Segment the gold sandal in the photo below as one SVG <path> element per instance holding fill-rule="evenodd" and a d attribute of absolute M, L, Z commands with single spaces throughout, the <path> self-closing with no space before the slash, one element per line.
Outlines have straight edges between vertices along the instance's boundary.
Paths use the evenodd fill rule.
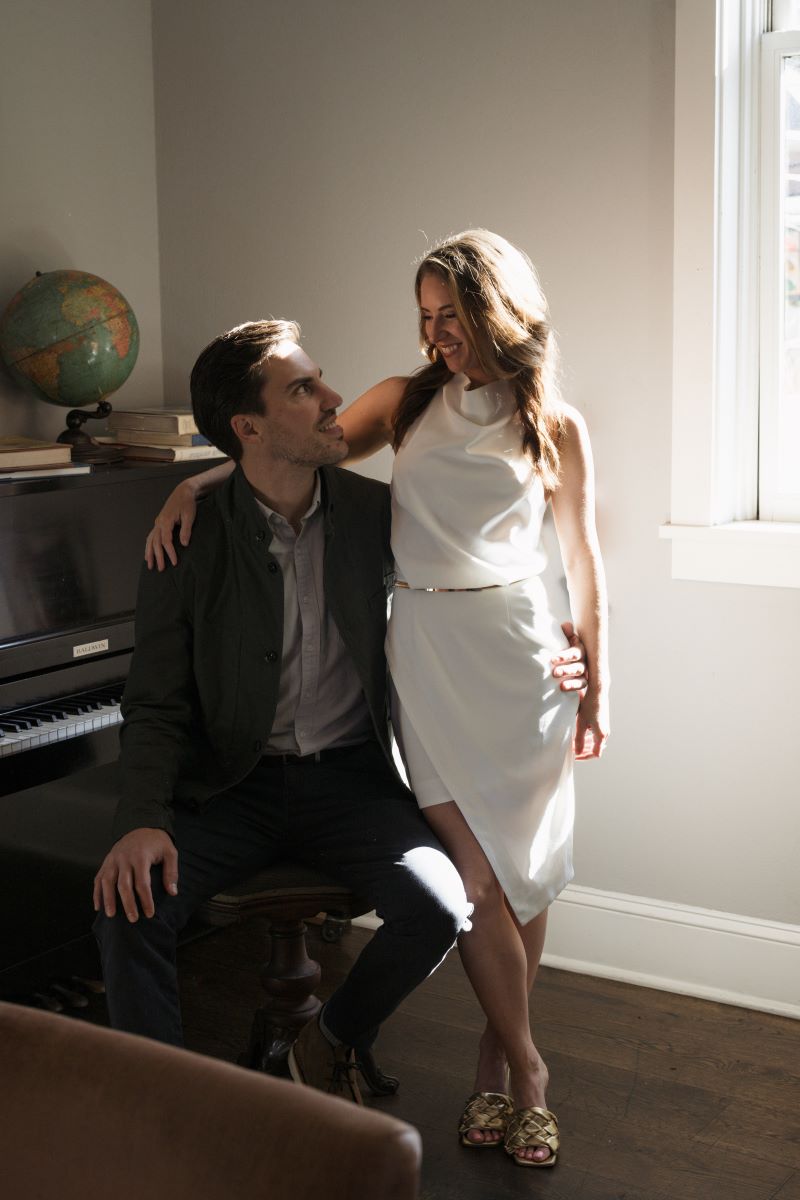
<path fill-rule="evenodd" d="M 518 1165 L 526 1167 L 549 1167 L 555 1165 L 560 1143 L 557 1119 L 553 1113 L 547 1109 L 539 1107 L 528 1107 L 515 1110 L 508 1123 L 504 1145 L 506 1152 L 513 1157 Z M 517 1156 L 516 1151 L 522 1149 L 535 1149 L 541 1147 L 550 1149 L 550 1157 L 543 1159 L 535 1159 Z"/>
<path fill-rule="evenodd" d="M 510 1119 L 514 1110 L 510 1096 L 503 1093 L 491 1092 L 477 1092 L 472 1095 L 466 1103 L 458 1128 L 462 1145 L 472 1148 L 482 1148 L 502 1145 Z M 473 1129 L 484 1131 L 496 1131 L 503 1135 L 500 1139 L 473 1141 L 466 1135 Z"/>

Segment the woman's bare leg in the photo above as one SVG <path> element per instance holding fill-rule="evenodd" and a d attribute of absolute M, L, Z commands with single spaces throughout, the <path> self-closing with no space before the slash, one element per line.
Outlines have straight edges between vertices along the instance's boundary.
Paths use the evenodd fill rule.
<path fill-rule="evenodd" d="M 510 1071 L 510 1085 L 517 1107 L 546 1106 L 547 1070 L 532 1041 L 528 1013 L 529 978 L 534 978 L 543 939 L 543 922 L 534 930 L 523 932 L 508 909 L 504 895 L 485 855 L 454 802 L 424 808 L 424 815 L 449 853 L 461 875 L 469 899 L 475 907 L 472 919 L 472 930 L 459 936 L 459 950 L 468 977 L 487 1018 L 491 1033 L 482 1039 L 483 1066 L 479 1064 L 478 1081 L 494 1086 L 478 1086 L 476 1090 L 506 1091 L 505 1076 L 506 1062 Z M 550 1157 L 547 1148 L 518 1151 L 521 1156 L 539 1159 Z M 477 1142 L 484 1139 L 479 1130 L 467 1135 Z M 529 949 L 536 962 L 529 965 Z"/>
<path fill-rule="evenodd" d="M 505 1091 L 507 1065 L 502 1043 L 488 1020 L 481 1037 L 478 1067 L 475 1086 L 475 1091 Z M 521 925 L 507 903 L 510 916 L 516 927 L 524 947 L 526 958 L 526 979 L 528 995 L 530 995 L 539 966 L 545 940 L 548 910 L 546 909 L 525 925 Z"/>
<path fill-rule="evenodd" d="M 522 939 L 526 954 L 527 968 L 526 973 L 528 993 L 530 995 L 538 970 L 545 941 L 547 924 L 548 909 L 544 910 L 524 926 L 520 924 L 513 912 L 508 909 Z"/>

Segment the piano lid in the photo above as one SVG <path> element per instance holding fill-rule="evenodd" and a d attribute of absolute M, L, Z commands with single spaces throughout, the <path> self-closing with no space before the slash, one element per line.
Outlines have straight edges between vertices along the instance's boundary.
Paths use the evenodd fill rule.
<path fill-rule="evenodd" d="M 76 477 L 0 483 L 0 679 L 72 664 L 97 656 L 129 650 L 133 642 L 133 617 L 145 539 L 157 511 L 178 481 L 206 467 L 206 463 L 176 464 L 124 464 Z"/>

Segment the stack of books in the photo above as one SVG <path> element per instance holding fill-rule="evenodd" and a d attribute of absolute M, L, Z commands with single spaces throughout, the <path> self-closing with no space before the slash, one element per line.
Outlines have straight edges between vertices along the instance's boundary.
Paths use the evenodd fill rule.
<path fill-rule="evenodd" d="M 199 433 L 190 408 L 143 408 L 136 410 L 114 410 L 109 417 L 110 434 L 106 436 L 95 436 L 94 441 L 119 446 L 127 458 L 157 461 L 179 461 L 223 457 L 222 453 Z"/>
<path fill-rule="evenodd" d="M 78 474 L 87 472 L 90 467 L 71 462 L 71 446 L 67 444 L 48 442 L 17 436 L 0 436 L 0 480 L 14 480 L 64 474 Z"/>

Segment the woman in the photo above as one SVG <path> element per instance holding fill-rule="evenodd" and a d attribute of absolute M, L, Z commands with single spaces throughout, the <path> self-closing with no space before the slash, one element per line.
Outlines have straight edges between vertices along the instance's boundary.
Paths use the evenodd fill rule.
<path fill-rule="evenodd" d="M 353 458 L 360 458 L 390 444 L 395 450 L 392 543 L 398 575 L 386 647 L 393 683 L 393 723 L 419 805 L 459 870 L 474 908 L 471 929 L 458 938 L 464 967 L 488 1020 L 480 1044 L 474 1094 L 468 1100 L 458 1129 L 464 1146 L 485 1148 L 501 1144 L 520 1166 L 553 1166 L 559 1147 L 557 1119 L 546 1107 L 547 1070 L 531 1038 L 528 999 L 543 947 L 548 906 L 572 877 L 573 758 L 599 757 L 609 734 L 605 586 L 594 522 L 593 468 L 583 418 L 560 400 L 555 381 L 556 347 L 536 274 L 527 257 L 499 236 L 475 229 L 447 240 L 423 258 L 416 276 L 421 342 L 429 364 L 410 378 L 389 378 L 363 395 L 339 418 Z M 578 704 L 575 692 L 560 691 L 550 675 L 550 657 L 565 645 L 542 584 L 541 525 L 548 500 L 552 505 L 577 630 L 586 647 L 590 685 Z M 169 502 L 158 519 L 164 535 L 193 505 L 184 498 Z M 148 557 L 164 557 L 158 525 L 148 540 Z M 226 472 L 218 468 L 188 486 L 196 494 Z"/>

